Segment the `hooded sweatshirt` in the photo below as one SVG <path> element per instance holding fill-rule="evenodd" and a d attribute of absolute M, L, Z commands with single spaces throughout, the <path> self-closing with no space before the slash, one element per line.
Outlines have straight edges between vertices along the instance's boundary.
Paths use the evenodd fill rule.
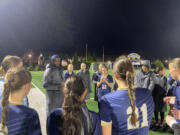
<path fill-rule="evenodd" d="M 50 65 L 49 63 L 46 67 L 46 69 L 43 75 L 43 87 L 47 90 L 59 90 L 61 89 L 60 84 L 64 81 L 63 72 L 63 68 L 61 67 L 57 67 L 53 64 L 55 59 L 58 57 L 52 57 L 51 60 Z"/>
<path fill-rule="evenodd" d="M 154 88 L 155 85 L 154 80 L 154 73 L 151 71 L 146 72 L 146 73 L 141 70 L 137 72 L 135 77 L 134 84 L 138 87 L 142 88 L 146 88 L 150 90 L 152 92 Z"/>

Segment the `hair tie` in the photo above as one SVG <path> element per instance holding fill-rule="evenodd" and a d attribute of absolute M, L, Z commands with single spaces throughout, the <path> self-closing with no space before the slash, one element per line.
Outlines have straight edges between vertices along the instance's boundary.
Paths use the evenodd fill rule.
<path fill-rule="evenodd" d="M 127 75 L 122 73 L 116 72 L 116 73 L 120 76 L 125 76 Z"/>

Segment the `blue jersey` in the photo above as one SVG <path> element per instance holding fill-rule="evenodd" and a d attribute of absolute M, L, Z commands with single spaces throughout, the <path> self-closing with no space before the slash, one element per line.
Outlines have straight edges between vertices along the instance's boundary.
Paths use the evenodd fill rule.
<path fill-rule="evenodd" d="M 4 80 L 5 82 L 4 78 L 0 78 L 0 101 L 2 98 L 3 90 L 4 84 Z M 28 98 L 26 97 L 28 96 L 24 97 L 23 101 L 23 105 L 28 107 L 29 105 Z"/>
<path fill-rule="evenodd" d="M 7 117 L 6 115 L 6 120 L 8 131 L 8 135 L 42 135 L 41 130 L 40 123 L 38 115 L 36 111 L 30 108 L 26 107 L 22 105 L 9 105 L 8 108 Z M 0 116 L 2 116 L 2 106 L 0 106 Z"/>
<path fill-rule="evenodd" d="M 74 72 L 72 72 L 72 74 L 69 74 L 67 71 L 64 76 L 64 79 L 67 80 L 67 78 L 72 76 L 73 75 L 74 75 Z"/>
<path fill-rule="evenodd" d="M 177 79 L 176 81 L 172 78 L 171 74 L 169 74 L 168 83 L 170 86 L 168 90 L 168 96 L 176 96 L 176 88 L 180 83 Z"/>
<path fill-rule="evenodd" d="M 98 99 L 99 99 L 106 94 L 110 93 L 111 92 L 111 88 L 104 82 L 98 87 Z M 111 75 L 108 75 L 106 79 L 109 83 L 113 83 L 113 79 Z M 101 74 L 98 78 L 98 82 L 100 82 L 100 81 L 102 77 L 102 76 Z"/>
<path fill-rule="evenodd" d="M 2 99 L 2 95 L 3 91 L 4 87 L 3 89 L 4 85 L 4 78 L 0 78 L 0 99 Z"/>
<path fill-rule="evenodd" d="M 177 109 L 180 109 L 180 86 L 177 86 L 176 89 L 176 94 L 174 107 Z"/>
<path fill-rule="evenodd" d="M 176 89 L 176 94 L 174 108 L 176 109 L 180 109 L 180 86 L 177 86 Z M 177 120 L 178 123 L 180 123 L 180 120 Z M 176 117 L 175 118 L 176 120 Z"/>
<path fill-rule="evenodd" d="M 56 109 L 52 112 L 51 113 L 48 118 L 47 123 L 47 135 L 63 135 L 61 130 L 59 129 L 61 129 L 63 125 L 62 112 L 62 108 L 58 108 Z M 100 135 L 102 134 L 101 130 L 100 121 L 99 115 L 94 112 L 90 111 L 89 111 L 92 117 L 93 121 L 93 131 L 92 135 Z"/>
<path fill-rule="evenodd" d="M 171 87 L 172 86 L 175 80 L 172 78 L 171 74 L 169 74 L 168 83 Z"/>
<path fill-rule="evenodd" d="M 127 90 L 118 90 L 112 93 L 110 93 L 102 97 L 99 104 L 100 116 L 101 120 L 101 124 L 108 123 L 112 122 L 112 135 L 148 135 L 150 123 L 151 125 L 152 115 L 154 111 L 154 105 L 152 96 L 149 90 L 147 89 L 141 88 L 137 88 L 135 91 L 135 97 L 136 113 L 138 121 L 137 120 L 136 127 L 135 127 L 131 125 L 130 121 L 132 110 L 129 99 Z"/>

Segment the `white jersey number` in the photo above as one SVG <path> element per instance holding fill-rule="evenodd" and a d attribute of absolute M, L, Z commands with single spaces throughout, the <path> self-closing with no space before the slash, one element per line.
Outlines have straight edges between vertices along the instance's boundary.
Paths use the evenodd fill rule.
<path fill-rule="evenodd" d="M 132 109 L 130 105 L 127 110 L 127 115 L 130 115 L 127 120 L 127 128 L 128 130 L 135 129 L 139 128 L 140 126 L 140 122 L 138 120 L 139 116 L 139 112 L 137 107 L 135 107 L 135 111 L 137 118 L 136 126 L 133 126 L 131 123 L 131 115 L 129 114 L 132 114 Z M 145 104 L 143 104 L 140 109 L 140 110 L 142 113 L 143 121 L 141 123 L 141 128 L 148 126 L 148 122 L 147 115 L 148 117 L 147 110 L 147 105 Z"/>

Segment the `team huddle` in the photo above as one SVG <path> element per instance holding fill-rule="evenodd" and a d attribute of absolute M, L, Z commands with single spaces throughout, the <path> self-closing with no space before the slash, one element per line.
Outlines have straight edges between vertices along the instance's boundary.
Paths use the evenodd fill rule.
<path fill-rule="evenodd" d="M 176 135 L 180 134 L 180 84 L 180 58 L 176 58 L 169 62 L 169 69 L 170 73 L 169 80 L 164 76 L 164 70 L 161 66 L 156 68 L 155 73 L 150 70 L 150 63 L 147 61 L 143 61 L 141 69 L 136 72 L 130 60 L 125 56 L 121 56 L 114 61 L 113 66 L 113 76 L 109 75 L 107 67 L 103 64 L 99 64 L 99 70 L 93 75 L 92 79 L 95 86 L 95 96 L 94 98 L 98 103 L 99 114 L 89 110 L 86 105 L 90 98 L 91 88 L 91 82 L 89 70 L 86 69 L 86 64 L 82 63 L 80 69 L 76 75 L 73 71 L 73 65 L 69 64 L 65 75 L 63 72 L 67 62 L 61 61 L 58 55 L 53 55 L 44 72 L 43 79 L 43 86 L 46 91 L 46 106 L 47 120 L 43 120 L 47 123 L 47 134 L 50 135 L 148 135 L 152 120 L 152 116 L 154 112 L 156 126 L 163 126 L 164 122 L 164 114 L 167 110 L 166 102 L 170 107 L 170 113 L 166 118 L 166 122 L 174 131 Z M 0 96 L 1 100 L 0 111 L 1 122 L 0 127 L 1 134 L 8 135 L 41 135 L 41 128 L 38 113 L 33 109 L 28 106 L 28 101 L 27 96 L 31 88 L 32 77 L 29 71 L 23 68 L 23 63 L 20 57 L 14 56 L 6 56 L 1 63 L 1 68 L 0 72 L 1 76 L 0 83 Z M 171 84 L 169 89 L 167 92 L 167 83 Z M 158 118 L 158 113 L 160 113 L 161 119 L 159 122 Z"/>

